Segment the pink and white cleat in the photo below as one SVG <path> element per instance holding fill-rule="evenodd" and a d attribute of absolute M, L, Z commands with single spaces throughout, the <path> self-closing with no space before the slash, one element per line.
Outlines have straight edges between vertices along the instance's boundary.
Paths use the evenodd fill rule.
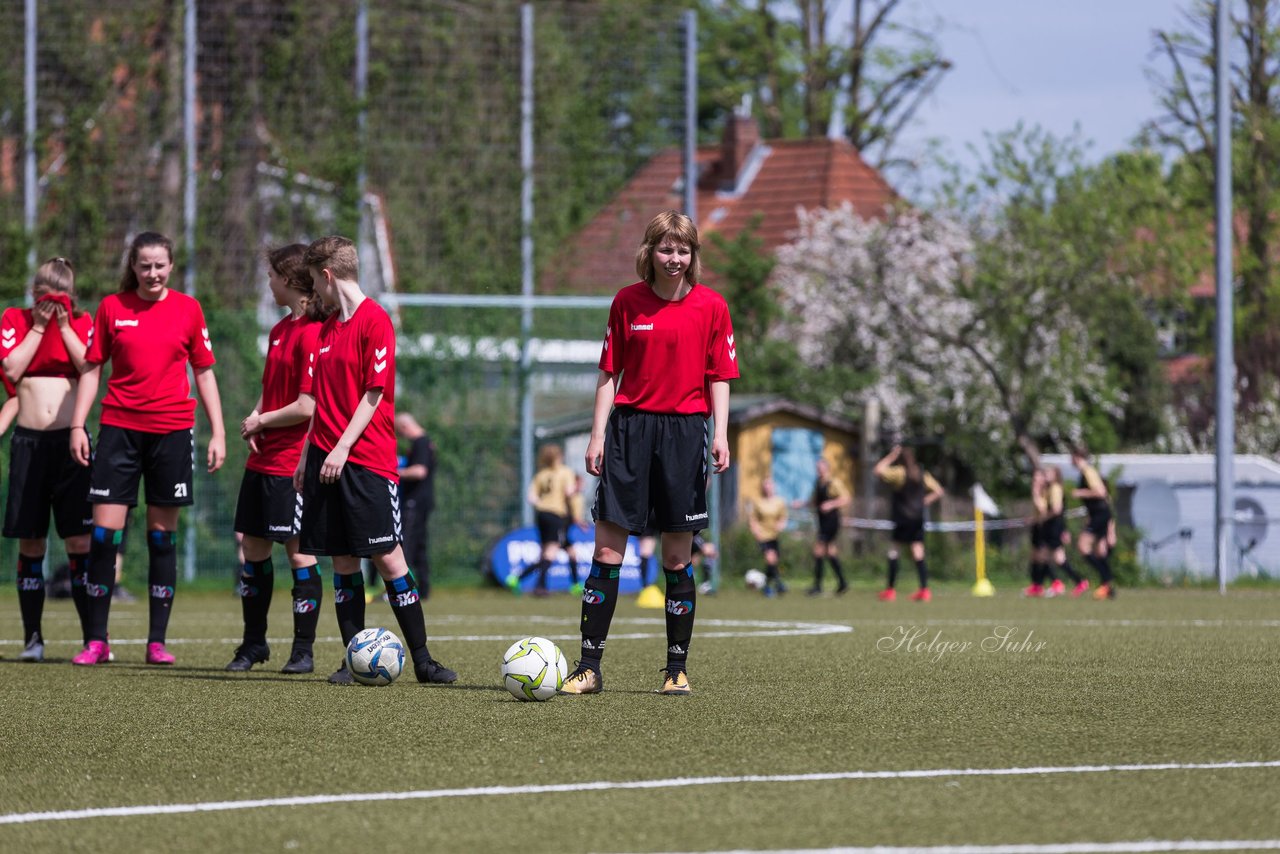
<path fill-rule="evenodd" d="M 82 650 L 73 657 L 72 661 L 73 665 L 90 666 L 106 663 L 111 660 L 111 654 L 108 644 L 102 641 L 91 640 Z"/>
<path fill-rule="evenodd" d="M 146 659 L 146 663 L 154 665 L 173 665 L 177 659 L 168 651 L 163 643 L 159 642 L 151 642 L 147 644 Z"/>

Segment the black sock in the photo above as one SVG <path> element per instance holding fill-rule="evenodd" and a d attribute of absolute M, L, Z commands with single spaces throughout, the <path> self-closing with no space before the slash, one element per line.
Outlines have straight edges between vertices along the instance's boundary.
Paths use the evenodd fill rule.
<path fill-rule="evenodd" d="M 89 639 L 88 632 L 89 623 L 88 604 L 88 599 L 86 591 L 86 575 L 90 553 L 67 553 L 71 587 L 71 596 L 81 624 L 83 643 L 87 645 Z"/>
<path fill-rule="evenodd" d="M 925 559 L 915 561 L 916 565 L 919 583 L 919 587 L 922 589 L 928 588 L 928 572 Z"/>
<path fill-rule="evenodd" d="M 36 557 L 30 557 L 19 554 L 16 579 L 21 616 L 24 630 L 24 643 L 30 641 L 34 635 L 41 632 L 41 622 L 46 595 L 43 570 L 44 555 Z"/>
<path fill-rule="evenodd" d="M 94 526 L 91 540 L 85 587 L 88 618 L 88 639 L 107 642 L 110 605 L 115 583 L 115 562 L 122 534 L 121 530 Z"/>
<path fill-rule="evenodd" d="M 177 576 L 176 531 L 148 531 L 149 571 L 149 643 L 164 643 L 175 592 Z"/>
<path fill-rule="evenodd" d="M 581 613 L 581 663 L 598 671 L 603 654 L 607 637 L 616 606 L 620 581 L 620 564 L 606 564 L 593 560 L 584 588 Z"/>
<path fill-rule="evenodd" d="M 540 589 L 546 589 L 546 575 L 551 562 L 541 557 L 538 561 L 525 567 L 521 572 L 519 577 L 522 581 L 525 577 L 537 573 L 537 579 L 535 583 L 535 588 Z"/>
<path fill-rule="evenodd" d="M 336 616 L 344 648 L 358 632 L 365 628 L 365 600 L 364 579 L 360 572 L 349 575 L 334 573 L 334 599 Z"/>
<path fill-rule="evenodd" d="M 1105 584 L 1112 584 L 1114 580 L 1113 574 L 1110 565 L 1109 555 L 1095 557 L 1095 565 L 1098 569 L 1102 583 Z"/>
<path fill-rule="evenodd" d="M 1075 571 L 1068 560 L 1064 560 L 1063 563 L 1059 564 L 1059 568 L 1069 577 L 1074 584 L 1078 584 L 1083 580 L 1081 575 Z"/>
<path fill-rule="evenodd" d="M 1040 564 L 1034 560 L 1029 563 L 1029 578 L 1032 585 L 1040 585 Z"/>
<path fill-rule="evenodd" d="M 888 589 L 893 589 L 896 584 L 896 580 L 899 569 L 899 561 L 897 557 L 891 557 L 888 561 Z"/>
<path fill-rule="evenodd" d="M 567 560 L 571 578 L 571 583 L 575 585 L 579 583 L 579 571 L 576 558 L 574 554 L 574 546 L 571 544 L 566 547 Z"/>
<path fill-rule="evenodd" d="M 384 582 L 386 587 L 391 607 L 401 631 L 407 648 L 413 656 L 415 663 L 427 657 L 426 653 L 427 639 L 424 616 L 416 582 L 411 573 L 399 578 Z"/>
<path fill-rule="evenodd" d="M 694 625 L 697 593 L 693 577 L 687 565 L 673 569 L 664 568 L 666 583 L 666 632 L 668 645 L 666 670 L 671 674 L 676 670 L 685 670 Z M 772 566 L 773 578 L 777 580 L 777 564 Z"/>
<path fill-rule="evenodd" d="M 823 581 L 824 567 L 824 558 L 815 555 L 813 567 L 813 582 L 812 589 L 817 590 L 821 590 Z"/>
<path fill-rule="evenodd" d="M 778 564 L 776 563 L 766 563 L 765 569 L 766 577 L 766 590 L 771 586 L 782 587 Z M 667 576 L 667 584 L 670 588 L 670 571 L 664 569 L 664 572 Z"/>
<path fill-rule="evenodd" d="M 847 587 L 847 582 L 841 565 L 838 559 L 833 556 L 828 556 L 827 560 L 829 561 L 838 581 L 838 589 L 842 589 Z"/>
<path fill-rule="evenodd" d="M 1051 584 L 1058 580 L 1051 562 L 1045 561 L 1040 564 L 1041 568 L 1041 573 L 1042 583 L 1046 583 Z"/>
<path fill-rule="evenodd" d="M 293 644 L 294 649 L 311 652 L 315 641 L 323 588 L 317 565 L 292 569 L 293 587 L 291 591 L 294 635 Z"/>
<path fill-rule="evenodd" d="M 245 644 L 265 645 L 268 623 L 268 615 L 273 593 L 274 577 L 272 558 L 268 556 L 264 561 L 245 561 L 242 566 L 238 590 L 241 597 Z"/>

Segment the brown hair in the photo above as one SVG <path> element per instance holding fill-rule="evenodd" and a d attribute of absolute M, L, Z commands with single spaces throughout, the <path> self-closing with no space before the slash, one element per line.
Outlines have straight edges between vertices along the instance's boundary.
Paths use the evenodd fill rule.
<path fill-rule="evenodd" d="M 136 291 L 140 285 L 133 268 L 141 249 L 156 246 L 162 247 L 166 250 L 171 264 L 173 260 L 173 243 L 168 237 L 156 232 L 142 232 L 135 237 L 131 244 L 122 275 L 119 288 L 119 292 Z"/>
<path fill-rule="evenodd" d="M 71 298 L 73 309 L 75 305 L 75 273 L 72 264 L 68 259 L 61 257 L 55 257 L 47 260 L 38 267 L 32 281 L 32 291 L 34 296 L 36 291 L 42 288 L 54 293 L 65 294 Z"/>
<path fill-rule="evenodd" d="M 358 281 L 358 256 L 355 243 L 347 237 L 332 235 L 315 240 L 307 248 L 304 261 L 307 268 L 317 270 L 328 269 L 336 280 Z"/>
<path fill-rule="evenodd" d="M 291 244 L 267 251 L 267 260 L 271 267 L 285 282 L 287 287 L 303 293 L 302 306 L 304 313 L 313 320 L 323 320 L 337 308 L 326 307 L 322 300 L 317 296 L 305 260 L 308 248 L 305 244 Z"/>
<path fill-rule="evenodd" d="M 668 210 L 656 215 L 647 226 L 643 243 L 636 254 L 636 273 L 647 283 L 651 285 L 657 280 L 653 259 L 654 248 L 666 238 L 689 247 L 690 252 L 690 262 L 684 278 L 691 286 L 701 279 L 700 246 L 697 227 L 689 217 L 674 210 Z"/>
<path fill-rule="evenodd" d="M 539 469 L 546 469 L 557 465 L 563 461 L 563 453 L 560 447 L 555 444 L 546 444 L 539 449 L 538 460 L 538 465 Z"/>
<path fill-rule="evenodd" d="M 900 455 L 907 481 L 915 483 L 923 481 L 923 473 L 917 460 L 913 449 L 909 447 L 903 447 Z"/>

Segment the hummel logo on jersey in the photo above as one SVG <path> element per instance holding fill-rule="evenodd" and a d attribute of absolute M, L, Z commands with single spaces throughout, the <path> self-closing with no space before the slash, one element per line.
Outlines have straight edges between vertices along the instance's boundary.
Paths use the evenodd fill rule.
<path fill-rule="evenodd" d="M 736 357 L 735 336 L 731 334 L 732 335 L 727 336 L 728 354 L 730 359 L 736 361 Z"/>
<path fill-rule="evenodd" d="M 607 351 L 609 347 L 611 335 L 611 328 L 607 327 L 606 330 L 606 334 L 604 344 L 604 349 Z"/>
<path fill-rule="evenodd" d="M 281 343 L 282 339 L 276 339 L 271 342 L 272 347 L 273 346 L 279 346 Z"/>
<path fill-rule="evenodd" d="M 631 331 L 653 331 L 654 327 L 654 323 L 644 324 L 638 324 L 632 323 L 630 326 Z"/>
<path fill-rule="evenodd" d="M 139 327 L 139 321 L 135 319 L 131 320 L 117 319 L 115 322 L 115 328 L 126 327 Z"/>
<path fill-rule="evenodd" d="M 319 354 L 324 354 L 330 351 L 332 345 L 319 348 Z"/>
<path fill-rule="evenodd" d="M 6 328 L 0 335 L 0 341 L 6 349 L 12 348 L 16 342 L 16 331 L 11 328 Z"/>
<path fill-rule="evenodd" d="M 202 331 L 203 340 L 204 344 L 208 350 L 212 351 L 212 345 L 209 337 L 209 333 L 207 328 L 202 328 L 201 333 Z"/>
<path fill-rule="evenodd" d="M 376 360 L 381 360 L 375 362 L 374 367 L 375 373 L 380 373 L 385 370 L 387 363 L 385 357 L 387 353 L 387 348 L 386 347 L 379 349 L 375 349 L 374 353 Z"/>

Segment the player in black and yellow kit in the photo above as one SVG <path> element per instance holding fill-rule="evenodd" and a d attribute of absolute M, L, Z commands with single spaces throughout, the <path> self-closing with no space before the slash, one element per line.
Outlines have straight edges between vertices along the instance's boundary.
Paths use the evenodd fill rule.
<path fill-rule="evenodd" d="M 1077 487 L 1072 496 L 1082 502 L 1088 515 L 1087 521 L 1077 540 L 1079 551 L 1086 561 L 1098 572 L 1100 584 L 1093 594 L 1095 599 L 1115 598 L 1116 590 L 1109 559 L 1112 531 L 1111 526 L 1112 516 L 1107 485 L 1095 467 L 1089 463 L 1087 450 L 1082 446 L 1075 446 L 1071 452 L 1071 459 L 1079 474 Z"/>
<path fill-rule="evenodd" d="M 943 489 L 932 476 L 921 468 L 911 448 L 895 445 L 888 454 L 875 465 L 874 474 L 892 488 L 891 517 L 893 524 L 892 543 L 888 555 L 888 584 L 878 597 L 883 601 L 894 601 L 896 597 L 895 585 L 898 571 L 899 545 L 909 547 L 918 572 L 919 589 L 909 597 L 914 601 L 931 602 L 924 546 L 924 521 L 925 509 L 945 495 Z"/>
<path fill-rule="evenodd" d="M 761 484 L 762 495 L 750 503 L 748 522 L 750 529 L 758 544 L 765 562 L 766 581 L 762 591 L 766 597 L 786 593 L 787 589 L 780 576 L 780 551 L 779 538 L 788 521 L 787 505 L 784 500 L 776 495 L 774 480 L 767 478 Z"/>
<path fill-rule="evenodd" d="M 812 586 L 807 592 L 811 597 L 822 593 L 824 561 L 829 562 L 837 579 L 838 585 L 835 592 L 839 595 L 847 591 L 848 585 L 838 558 L 838 539 L 841 523 L 840 517 L 841 509 L 851 502 L 852 497 L 832 475 L 831 464 L 824 458 L 818 458 L 816 465 L 816 479 L 811 499 L 817 525 L 817 530 L 813 550 L 814 561 Z"/>

